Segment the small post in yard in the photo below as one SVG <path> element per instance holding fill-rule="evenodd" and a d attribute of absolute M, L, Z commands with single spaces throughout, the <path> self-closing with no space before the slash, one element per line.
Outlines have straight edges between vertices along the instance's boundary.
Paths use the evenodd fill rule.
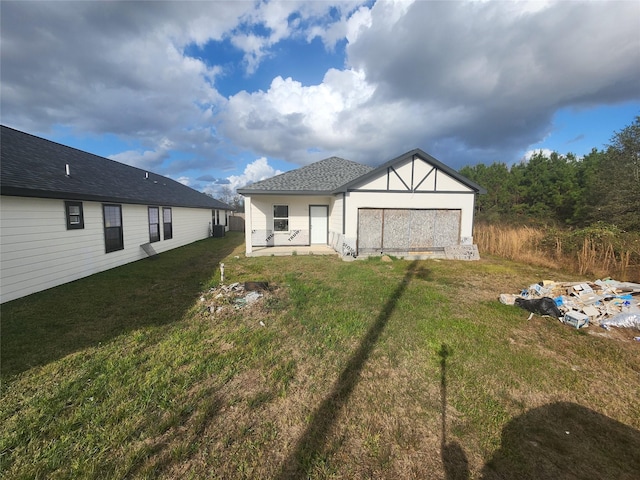
<path fill-rule="evenodd" d="M 224 263 L 220 263 L 220 282 L 223 283 L 224 283 Z"/>

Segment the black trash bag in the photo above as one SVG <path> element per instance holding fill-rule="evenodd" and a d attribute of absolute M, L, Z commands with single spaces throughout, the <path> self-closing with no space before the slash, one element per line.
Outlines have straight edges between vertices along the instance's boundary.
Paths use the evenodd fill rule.
<path fill-rule="evenodd" d="M 533 299 L 529 300 L 521 298 L 516 298 L 514 304 L 528 311 L 542 316 L 547 315 L 558 319 L 563 316 L 553 299 L 549 297 L 545 297 L 538 299 Z"/>

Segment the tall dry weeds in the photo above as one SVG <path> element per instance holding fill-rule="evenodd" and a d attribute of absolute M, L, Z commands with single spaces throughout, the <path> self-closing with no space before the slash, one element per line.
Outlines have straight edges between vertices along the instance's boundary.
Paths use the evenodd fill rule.
<path fill-rule="evenodd" d="M 543 267 L 559 268 L 585 276 L 590 275 L 598 277 L 611 277 L 625 281 L 640 281 L 640 265 L 638 259 L 640 252 L 635 252 L 633 242 L 626 246 L 615 245 L 611 236 L 586 237 L 580 242 L 576 243 L 576 239 L 571 237 L 571 232 L 559 230 L 548 230 L 541 228 L 526 226 L 509 226 L 489 224 L 477 224 L 474 231 L 474 238 L 480 252 Z"/>
<path fill-rule="evenodd" d="M 544 237 L 544 232 L 538 229 L 526 226 L 512 227 L 507 227 L 496 225 L 478 225 L 474 233 L 474 237 L 480 251 L 493 255 L 517 261 L 539 264 L 539 265 L 549 267 L 553 266 L 553 262 L 548 259 L 546 255 L 542 255 L 540 248 L 541 241 Z"/>

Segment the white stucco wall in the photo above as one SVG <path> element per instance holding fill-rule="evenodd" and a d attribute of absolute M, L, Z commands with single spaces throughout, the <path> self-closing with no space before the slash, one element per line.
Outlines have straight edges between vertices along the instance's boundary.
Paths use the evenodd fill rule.
<path fill-rule="evenodd" d="M 122 204 L 122 213 L 124 246 L 123 250 L 105 253 L 102 203 L 83 201 L 84 229 L 67 230 L 64 200 L 2 196 L 0 202 L 0 302 L 5 302 L 147 257 L 139 245 L 149 242 L 148 209 L 147 205 L 136 205 Z M 212 210 L 172 207 L 173 239 L 164 240 L 161 223 L 161 241 L 152 244 L 155 251 L 159 253 L 208 237 Z"/>

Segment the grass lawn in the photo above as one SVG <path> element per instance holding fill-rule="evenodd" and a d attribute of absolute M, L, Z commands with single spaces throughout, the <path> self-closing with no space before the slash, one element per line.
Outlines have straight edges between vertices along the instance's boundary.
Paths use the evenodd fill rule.
<path fill-rule="evenodd" d="M 499 293 L 513 293 L 541 279 L 576 280 L 571 275 L 487 257 L 478 262 L 379 260 L 344 262 L 337 257 L 307 256 L 245 258 L 241 235 L 232 233 L 223 238 L 210 239 L 2 305 L 0 431 L 0 477 L 25 479 L 92 478 L 241 478 L 538 479 L 631 479 L 640 476 L 640 345 L 629 331 L 576 330 L 546 317 L 527 320 L 528 312 L 497 302 Z M 212 314 L 208 306 L 220 301 L 210 289 L 220 283 L 219 261 L 225 262 L 225 282 L 267 281 L 272 290 L 254 305 Z"/>

